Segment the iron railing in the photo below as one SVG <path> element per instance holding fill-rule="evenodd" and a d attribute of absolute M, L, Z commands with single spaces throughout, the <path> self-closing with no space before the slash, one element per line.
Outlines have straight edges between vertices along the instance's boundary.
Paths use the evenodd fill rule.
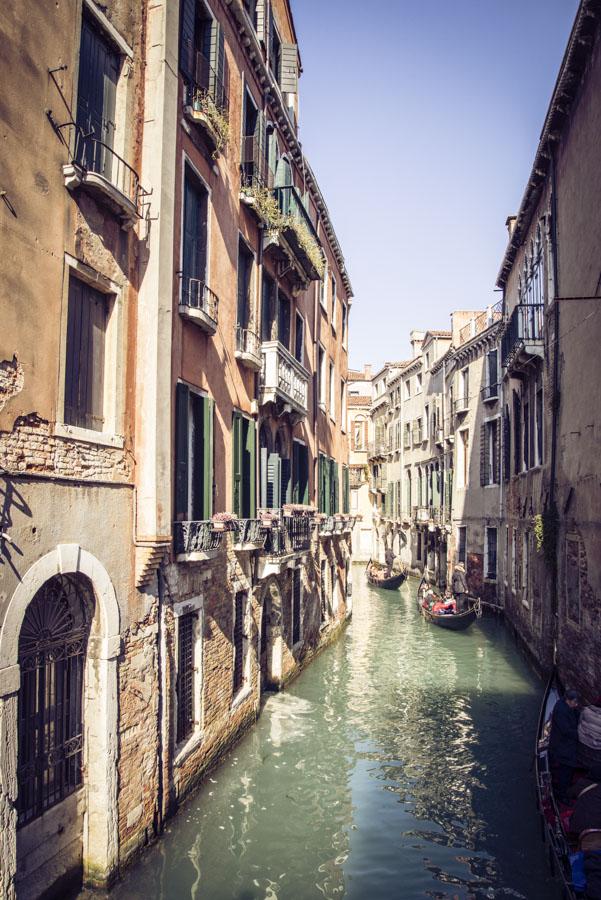
<path fill-rule="evenodd" d="M 505 367 L 512 356 L 526 343 L 543 340 L 544 311 L 544 304 L 519 304 L 513 309 L 501 341 L 501 350 L 502 362 Z"/>
<path fill-rule="evenodd" d="M 296 188 L 292 185 L 282 186 L 274 188 L 274 195 L 277 201 L 281 213 L 285 216 L 289 216 L 305 225 L 312 237 L 319 243 L 318 235 L 314 225 L 305 207 L 301 197 Z"/>
<path fill-rule="evenodd" d="M 93 136 L 85 134 L 79 126 L 74 126 L 73 133 L 72 162 L 78 166 L 86 172 L 90 172 L 102 177 L 121 193 L 135 208 L 139 216 L 141 196 L 145 193 L 140 186 L 138 173 L 107 144 Z"/>
<path fill-rule="evenodd" d="M 181 304 L 190 308 L 199 310 L 203 312 L 217 324 L 218 318 L 218 313 L 219 299 L 203 280 L 182 274 L 181 299 Z"/>
<path fill-rule="evenodd" d="M 261 377 L 261 388 L 264 400 L 271 399 L 270 395 L 278 393 L 291 400 L 306 414 L 308 407 L 308 389 L 309 373 L 290 353 L 279 341 L 262 342 L 263 367 Z"/>
<path fill-rule="evenodd" d="M 368 458 L 374 458 L 383 455 L 386 451 L 386 442 L 382 439 L 377 439 L 368 443 Z"/>
<path fill-rule="evenodd" d="M 469 407 L 469 398 L 465 395 L 454 400 L 453 405 L 453 410 L 456 415 L 467 411 Z"/>
<path fill-rule="evenodd" d="M 260 339 L 256 333 L 250 329 L 237 325 L 235 329 L 236 351 L 254 357 L 259 364 L 262 358 L 261 355 L 261 344 Z"/>
<path fill-rule="evenodd" d="M 259 519 L 238 519 L 235 528 L 235 544 L 242 545 L 252 545 L 260 548 L 265 545 L 266 537 L 266 530 Z"/>
<path fill-rule="evenodd" d="M 320 523 L 319 530 L 321 534 L 326 534 L 333 533 L 334 529 L 334 516 L 326 516 Z"/>
<path fill-rule="evenodd" d="M 241 178 L 243 187 L 258 187 L 272 190 L 274 182 L 274 175 L 262 146 L 255 136 L 243 136 L 241 152 Z"/>
<path fill-rule="evenodd" d="M 484 331 L 497 322 L 501 321 L 503 313 L 503 301 L 501 300 L 495 304 L 488 307 L 485 311 L 474 317 L 464 326 L 459 330 L 459 345 L 463 344 Z"/>
<path fill-rule="evenodd" d="M 312 520 L 306 516 L 284 516 L 284 523 L 290 544 L 291 549 L 293 552 L 310 549 L 311 541 Z"/>
<path fill-rule="evenodd" d="M 174 537 L 174 547 L 176 555 L 213 551 L 219 548 L 223 532 L 214 531 L 210 519 L 201 521 L 191 521 L 175 522 L 173 527 Z"/>
<path fill-rule="evenodd" d="M 323 253 L 316 229 L 306 208 L 295 186 L 289 185 L 275 188 L 273 192 L 278 204 L 279 209 L 284 217 L 282 231 L 309 279 L 316 280 L 322 276 L 323 270 L 319 263 L 319 259 L 323 259 Z"/>
<path fill-rule="evenodd" d="M 481 390 L 481 395 L 483 400 L 486 401 L 487 400 L 498 399 L 499 395 L 500 384 L 498 382 L 496 383 L 484 386 Z"/>
<path fill-rule="evenodd" d="M 228 86 L 223 78 L 212 67 L 208 58 L 203 53 L 196 51 L 194 62 L 194 80 L 185 86 L 185 104 L 203 111 L 203 106 L 208 101 L 213 103 L 219 112 L 227 117 L 229 113 L 229 99 Z"/>

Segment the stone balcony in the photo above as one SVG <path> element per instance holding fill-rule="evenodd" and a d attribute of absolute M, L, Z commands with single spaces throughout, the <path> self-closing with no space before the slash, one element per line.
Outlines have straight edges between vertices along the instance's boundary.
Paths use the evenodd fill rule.
<path fill-rule="evenodd" d="M 262 406 L 269 403 L 274 405 L 276 415 L 290 414 L 297 421 L 306 416 L 308 411 L 308 387 L 310 374 L 301 363 L 296 360 L 284 346 L 277 341 L 263 342 L 261 346 L 262 358 L 262 367 L 259 392 L 259 402 Z"/>

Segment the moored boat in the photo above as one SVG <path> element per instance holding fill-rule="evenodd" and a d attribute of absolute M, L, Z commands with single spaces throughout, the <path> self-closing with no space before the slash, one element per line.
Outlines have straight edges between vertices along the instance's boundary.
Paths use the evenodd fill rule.
<path fill-rule="evenodd" d="M 570 846 L 554 794 L 548 750 L 553 709 L 563 692 L 558 676 L 554 670 L 549 680 L 541 706 L 537 731 L 535 750 L 536 783 L 538 808 L 541 815 L 543 834 L 549 849 L 549 859 L 552 871 L 558 874 L 561 881 L 565 897 L 569 900 L 584 896 L 575 889 L 572 879 L 572 873 L 569 854 L 574 851 Z"/>
<path fill-rule="evenodd" d="M 448 630 L 459 631 L 465 630 L 470 627 L 477 618 L 480 618 L 482 613 L 480 599 L 469 597 L 470 605 L 469 609 L 462 613 L 434 612 L 426 605 L 424 605 L 424 593 L 423 589 L 424 581 L 423 578 L 418 588 L 417 595 L 417 599 L 418 609 L 426 620 L 437 626 Z"/>
<path fill-rule="evenodd" d="M 366 571 L 366 576 L 369 583 L 376 587 L 392 590 L 398 589 L 407 577 L 407 573 L 406 569 L 395 575 L 385 576 L 386 568 L 374 563 L 370 559 Z"/>

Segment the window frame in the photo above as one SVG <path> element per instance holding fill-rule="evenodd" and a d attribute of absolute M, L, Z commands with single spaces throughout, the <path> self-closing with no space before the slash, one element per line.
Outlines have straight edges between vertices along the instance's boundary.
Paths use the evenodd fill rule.
<path fill-rule="evenodd" d="M 485 526 L 484 557 L 484 580 L 490 582 L 496 583 L 498 579 L 498 530 L 497 526 Z M 495 564 L 494 574 L 491 574 L 489 567 L 490 567 L 490 556 L 489 535 L 490 531 L 495 533 L 495 552 L 494 556 Z"/>
<path fill-rule="evenodd" d="M 467 541 L 468 529 L 467 525 L 457 525 L 457 563 L 462 563 L 467 569 Z M 461 552 L 462 544 L 462 533 L 463 535 L 463 553 Z"/>
<path fill-rule="evenodd" d="M 174 602 L 173 607 L 173 616 L 178 626 L 180 617 L 190 615 L 196 618 L 194 634 L 193 669 L 193 727 L 190 733 L 181 741 L 177 741 L 177 715 L 178 693 L 177 679 L 179 671 L 179 626 L 175 630 L 174 636 L 175 646 L 175 675 L 173 691 L 174 719 L 175 726 L 173 734 L 174 760 L 174 766 L 180 765 L 194 748 L 202 741 L 204 722 L 204 677 L 203 654 L 204 612 L 204 596 L 200 594 L 188 599 Z"/>

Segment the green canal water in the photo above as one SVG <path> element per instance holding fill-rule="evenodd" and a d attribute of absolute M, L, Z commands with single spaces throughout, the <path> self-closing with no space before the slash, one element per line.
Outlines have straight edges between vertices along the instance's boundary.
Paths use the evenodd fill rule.
<path fill-rule="evenodd" d="M 285 692 L 268 697 L 258 723 L 169 824 L 163 837 L 111 892 L 111 899 L 166 898 L 301 900 L 312 898 L 402 898 L 518 898 L 554 900 L 560 896 L 548 872 L 535 803 L 531 762 L 537 715 L 543 687 L 518 652 L 503 624 L 486 617 L 464 633 L 446 632 L 424 622 L 416 612 L 413 581 L 395 593 L 372 588 L 364 580 L 363 567 L 354 566 L 353 620 L 346 631 Z"/>

